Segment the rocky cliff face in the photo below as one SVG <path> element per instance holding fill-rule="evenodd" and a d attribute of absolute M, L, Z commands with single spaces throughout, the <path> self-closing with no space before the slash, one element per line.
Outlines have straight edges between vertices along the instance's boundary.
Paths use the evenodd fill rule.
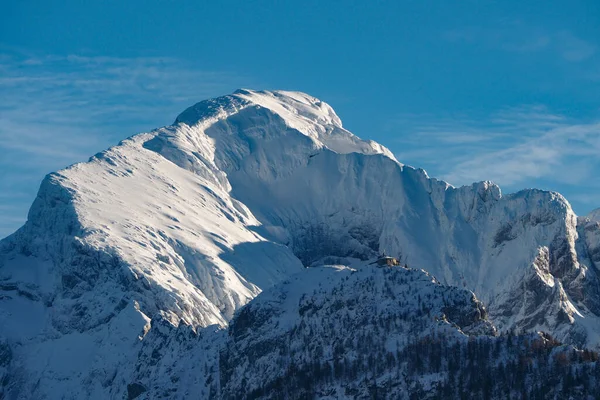
<path fill-rule="evenodd" d="M 384 146 L 360 139 L 346 130 L 332 108 L 316 98 L 297 92 L 259 92 L 243 90 L 228 96 L 201 102 L 182 113 L 173 125 L 132 137 L 84 162 L 50 175 L 43 181 L 24 228 L 0 242 L 0 334 L 10 355 L 11 387 L 23 387 L 19 382 L 45 382 L 39 397 L 55 391 L 90 397 L 105 395 L 122 371 L 120 365 L 136 358 L 140 347 L 152 348 L 146 338 L 154 321 L 198 329 L 214 325 L 226 327 L 234 313 L 266 289 L 304 270 L 303 266 L 328 264 L 333 256 L 369 260 L 382 251 L 399 256 L 412 267 L 426 269 L 442 283 L 472 290 L 488 309 L 490 317 L 500 331 L 547 331 L 566 342 L 595 347 L 599 345 L 600 287 L 597 268 L 600 252 L 600 228 L 593 218 L 578 218 L 561 195 L 532 189 L 503 196 L 497 186 L 487 181 L 459 188 L 429 177 L 424 171 L 400 164 Z M 67 364 L 86 368 L 66 367 L 56 353 L 69 353 Z"/>

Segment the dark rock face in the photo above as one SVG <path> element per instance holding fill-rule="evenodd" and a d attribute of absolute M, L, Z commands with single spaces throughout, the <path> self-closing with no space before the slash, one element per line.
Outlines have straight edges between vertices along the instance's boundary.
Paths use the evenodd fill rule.
<path fill-rule="evenodd" d="M 0 398 L 3 398 L 6 389 L 10 383 L 10 379 L 9 368 L 11 363 L 13 359 L 13 355 L 12 350 L 7 342 L 0 338 Z"/>
<path fill-rule="evenodd" d="M 517 238 L 517 234 L 513 232 L 513 226 L 511 223 L 507 223 L 500 228 L 497 232 L 494 237 L 494 246 L 496 247 L 506 242 L 511 241 Z"/>
<path fill-rule="evenodd" d="M 146 392 L 147 390 L 144 386 L 138 383 L 127 384 L 127 398 L 128 400 L 132 400 L 138 397 L 142 394 Z"/>
<path fill-rule="evenodd" d="M 375 228 L 375 222 L 371 220 L 363 220 L 359 221 L 353 221 L 352 225 L 340 227 L 343 229 L 332 229 L 327 222 L 315 224 L 295 225 L 291 228 L 292 238 L 291 247 L 296 255 L 307 267 L 326 256 L 351 257 L 366 260 L 378 254 L 379 248 L 379 237 L 382 233 Z"/>

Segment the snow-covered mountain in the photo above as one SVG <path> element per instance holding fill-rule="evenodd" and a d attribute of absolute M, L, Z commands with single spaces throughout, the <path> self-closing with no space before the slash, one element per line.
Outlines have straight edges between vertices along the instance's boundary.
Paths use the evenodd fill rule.
<path fill-rule="evenodd" d="M 586 217 L 594 221 L 600 221 L 600 208 L 599 208 L 592 210 Z"/>
<path fill-rule="evenodd" d="M 302 93 L 240 90 L 234 94 L 198 103 L 180 114 L 173 125 L 132 137 L 84 162 L 45 177 L 25 225 L 0 243 L 0 369 L 16 397 L 35 389 L 38 398 L 55 393 L 72 393 L 74 398 L 120 396 L 119 390 L 138 372 L 122 365 L 147 364 L 163 340 L 174 341 L 209 364 L 211 343 L 219 341 L 216 326 L 227 327 L 234 313 L 263 291 L 313 266 L 331 263 L 332 256 L 369 260 L 382 251 L 401 257 L 410 267 L 426 269 L 442 283 L 472 290 L 489 310 L 490 319 L 500 331 L 546 331 L 571 344 L 600 347 L 600 286 L 597 269 L 600 262 L 600 223 L 593 218 L 577 218 L 567 201 L 558 193 L 530 190 L 503 196 L 497 186 L 487 181 L 457 188 L 427 176 L 425 171 L 400 164 L 386 147 L 362 140 L 343 128 L 339 118 L 328 104 Z M 160 335 L 169 326 L 177 330 L 179 339 Z M 160 369 L 146 370 L 148 377 L 160 375 Z M 170 358 L 166 355 L 154 364 L 164 365 Z"/>

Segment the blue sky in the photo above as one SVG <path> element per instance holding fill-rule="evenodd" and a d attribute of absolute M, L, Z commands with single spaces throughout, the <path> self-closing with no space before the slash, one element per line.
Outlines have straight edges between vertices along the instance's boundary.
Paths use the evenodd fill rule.
<path fill-rule="evenodd" d="M 500 184 L 505 193 L 532 186 L 562 192 L 580 215 L 600 206 L 600 121 L 600 3 L 596 1 L 455 1 L 303 2 L 225 1 L 26 1 L 5 3 L 0 19 L 0 238 L 12 232 L 25 221 L 28 209 L 45 174 L 86 158 L 130 135 L 169 123 L 186 107 L 205 98 L 225 94 L 239 88 L 303 90 L 333 105 L 347 128 L 363 138 L 376 140 L 390 148 L 401 162 L 426 169 L 429 174 L 457 185 L 488 179 Z"/>

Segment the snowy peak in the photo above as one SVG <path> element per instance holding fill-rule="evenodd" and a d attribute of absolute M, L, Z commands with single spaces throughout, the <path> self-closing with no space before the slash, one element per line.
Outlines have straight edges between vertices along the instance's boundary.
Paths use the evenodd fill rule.
<path fill-rule="evenodd" d="M 206 127 L 220 119 L 225 119 L 238 113 L 247 108 L 254 108 L 258 114 L 267 115 L 257 110 L 261 108 L 269 111 L 270 117 L 276 116 L 288 127 L 312 139 L 316 148 L 326 148 L 340 154 L 354 153 L 375 154 L 382 154 L 395 160 L 394 156 L 387 148 L 373 141 L 364 141 L 342 127 L 342 122 L 330 105 L 316 98 L 302 92 L 282 91 L 257 91 L 246 89 L 240 89 L 232 94 L 214 99 L 203 101 L 189 108 L 177 117 L 175 123 L 182 123 L 191 127 L 202 126 Z"/>
<path fill-rule="evenodd" d="M 318 124 L 325 125 L 333 125 L 342 129 L 342 124 L 341 120 L 330 105 L 316 98 L 302 92 L 282 91 L 257 91 L 242 89 L 235 92 L 234 95 L 253 103 L 269 109 L 277 113 L 282 116 L 287 116 L 286 120 L 296 117 L 301 117 Z"/>
<path fill-rule="evenodd" d="M 598 222 L 600 222 L 600 208 L 598 208 L 593 210 L 589 213 L 588 213 L 586 217 L 593 221 Z"/>
<path fill-rule="evenodd" d="M 256 91 L 248 89 L 239 89 L 232 94 L 199 102 L 182 113 L 176 118 L 176 122 L 183 122 L 192 126 L 216 114 L 220 111 L 226 114 L 231 114 L 240 109 L 254 104 L 268 109 L 290 121 L 303 119 L 323 125 L 334 125 L 342 129 L 342 122 L 330 105 L 305 93 L 288 91 Z"/>

